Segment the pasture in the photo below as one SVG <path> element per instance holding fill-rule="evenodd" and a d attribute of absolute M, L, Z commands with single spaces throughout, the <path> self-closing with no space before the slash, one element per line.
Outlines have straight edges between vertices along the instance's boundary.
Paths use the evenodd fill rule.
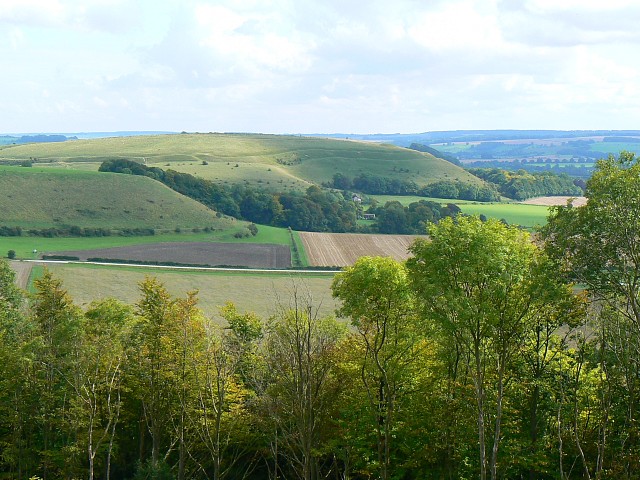
<path fill-rule="evenodd" d="M 260 225 L 256 236 L 237 238 L 233 237 L 236 231 L 244 229 L 244 222 L 237 222 L 237 228 L 221 230 L 210 232 L 197 232 L 170 233 L 151 236 L 134 236 L 130 237 L 118 236 L 81 238 L 77 237 L 63 237 L 51 238 L 24 236 L 16 237 L 0 237 L 0 255 L 4 256 L 9 249 L 15 250 L 17 258 L 32 259 L 41 254 L 54 254 L 62 251 L 102 249 L 146 245 L 171 242 L 175 243 L 194 242 L 219 242 L 243 244 L 255 243 L 260 244 L 291 245 L 291 238 L 287 229 Z M 34 248 L 38 253 L 33 253 Z"/>
<path fill-rule="evenodd" d="M 508 224 L 519 225 L 531 229 L 545 224 L 549 213 L 549 207 L 542 205 L 535 205 L 520 203 L 467 203 L 458 205 L 464 214 L 473 215 L 478 215 L 482 214 L 489 218 L 502 219 L 506 220 Z"/>

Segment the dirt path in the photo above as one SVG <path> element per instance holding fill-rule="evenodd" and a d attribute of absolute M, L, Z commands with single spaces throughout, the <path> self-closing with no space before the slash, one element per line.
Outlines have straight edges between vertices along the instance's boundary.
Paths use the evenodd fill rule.
<path fill-rule="evenodd" d="M 28 280 L 32 269 L 33 263 L 29 262 L 15 261 L 9 261 L 10 265 L 12 269 L 16 272 L 16 283 L 21 289 L 26 289 L 28 285 Z"/>

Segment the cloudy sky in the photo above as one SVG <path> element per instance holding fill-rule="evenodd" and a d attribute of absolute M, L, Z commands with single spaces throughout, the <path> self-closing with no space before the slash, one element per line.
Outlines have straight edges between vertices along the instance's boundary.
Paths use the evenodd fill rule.
<path fill-rule="evenodd" d="M 639 129 L 640 113 L 640 2 L 634 0 L 95 0 L 0 0 L 0 106 L 0 133 L 138 130 L 298 133 L 402 133 L 459 129 Z"/>

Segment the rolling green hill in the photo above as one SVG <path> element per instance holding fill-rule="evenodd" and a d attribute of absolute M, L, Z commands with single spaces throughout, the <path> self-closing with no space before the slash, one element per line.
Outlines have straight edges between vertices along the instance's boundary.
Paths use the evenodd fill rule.
<path fill-rule="evenodd" d="M 221 183 L 241 183 L 273 189 L 302 188 L 329 181 L 336 172 L 351 176 L 366 173 L 401 180 L 412 180 L 420 186 L 442 180 L 454 180 L 478 184 L 479 180 L 458 167 L 428 154 L 384 144 L 365 142 L 292 136 L 247 134 L 173 134 L 70 141 L 59 143 L 15 145 L 0 148 L 0 161 L 24 161 L 32 159 L 39 163 L 76 169 L 95 169 L 106 159 L 123 158 L 144 162 L 149 166 L 159 166 L 189 173 Z"/>
<path fill-rule="evenodd" d="M 149 178 L 103 173 L 31 167 L 0 167 L 0 225 L 39 229 L 53 227 L 76 226 L 84 228 L 128 229 L 141 228 L 167 230 L 208 227 L 218 229 L 228 229 L 236 223 L 230 219 L 217 217 L 215 212 Z"/>

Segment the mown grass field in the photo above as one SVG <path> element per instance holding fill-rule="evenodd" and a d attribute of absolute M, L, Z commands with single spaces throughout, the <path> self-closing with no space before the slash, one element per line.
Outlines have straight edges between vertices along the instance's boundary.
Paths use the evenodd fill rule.
<path fill-rule="evenodd" d="M 544 225 L 549 213 L 549 207 L 541 205 L 531 205 L 516 203 L 467 203 L 459 205 L 463 213 L 471 215 L 478 215 L 483 214 L 489 218 L 502 219 L 506 220 L 509 224 L 520 225 L 529 229 Z"/>
<path fill-rule="evenodd" d="M 75 164 L 90 163 L 92 169 L 106 159 L 125 158 L 164 168 L 187 171 L 216 181 L 233 183 L 239 181 L 252 184 L 271 182 L 299 188 L 328 181 L 338 172 L 353 177 L 361 173 L 366 173 L 404 180 L 410 180 L 422 185 L 445 179 L 477 183 L 481 181 L 453 164 L 416 151 L 383 144 L 296 136 L 244 134 L 175 134 L 81 140 L 56 143 L 8 146 L 0 149 L 0 161 L 20 161 L 35 158 L 40 162 L 75 168 Z"/>
<path fill-rule="evenodd" d="M 110 267 L 62 264 L 47 267 L 55 277 L 61 280 L 76 304 L 85 306 L 94 300 L 111 297 L 116 298 L 128 304 L 135 304 L 139 299 L 138 284 L 147 276 L 153 276 L 163 283 L 174 297 L 184 297 L 188 291 L 198 290 L 199 306 L 207 316 L 220 320 L 219 307 L 230 301 L 236 304 L 240 311 L 253 311 L 265 318 L 275 313 L 280 306 L 289 307 L 295 292 L 305 302 L 308 298 L 320 315 L 333 315 L 337 305 L 331 294 L 330 287 L 334 274 L 322 273 L 301 274 L 287 273 L 274 274 L 182 271 L 178 272 L 165 269 Z M 42 274 L 42 267 L 33 267 L 32 278 Z"/>

